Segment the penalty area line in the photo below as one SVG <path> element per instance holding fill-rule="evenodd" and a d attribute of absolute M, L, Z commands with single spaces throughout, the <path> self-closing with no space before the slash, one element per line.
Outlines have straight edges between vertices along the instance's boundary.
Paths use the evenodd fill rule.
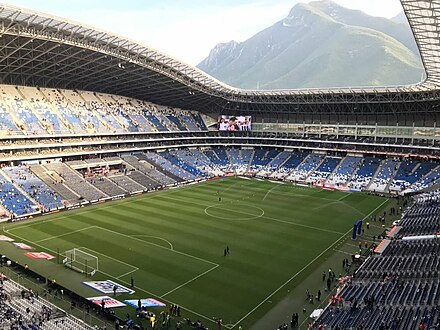
<path fill-rule="evenodd" d="M 38 243 L 54 239 L 62 237 L 69 235 L 86 230 L 96 227 L 94 226 L 89 226 L 87 227 L 72 231 L 62 234 L 54 236 L 39 240 L 35 241 L 35 243 Z"/>
<path fill-rule="evenodd" d="M 9 233 L 6 230 L 5 232 L 21 240 L 35 245 L 47 251 L 57 254 L 58 252 L 39 244 L 34 242 L 15 234 Z M 204 319 L 215 324 L 215 321 L 211 318 L 199 313 L 184 306 L 180 305 L 182 309 L 187 311 Z M 107 273 L 101 270 L 96 271 L 112 279 L 119 281 L 119 282 L 128 285 L 132 285 L 129 282 L 119 279 L 113 275 Z M 147 294 L 156 297 L 160 298 L 160 296 L 159 295 L 142 288 L 138 286 L 134 286 L 134 288 Z M 161 298 L 161 299 L 170 304 L 175 304 L 175 302 L 174 302 L 165 298 Z M 220 265 L 216 264 L 214 265 L 218 266 Z M 94 226 L 97 227 L 99 226 Z"/>
<path fill-rule="evenodd" d="M 261 306 L 284 287 L 300 274 L 318 259 L 340 241 L 352 231 L 351 227 L 347 232 L 340 237 L 317 256 L 306 265 L 300 270 L 291 277 L 278 288 L 270 294 L 262 301 L 233 325 L 233 329 L 235 327 Z M 362 219 L 364 220 L 384 205 L 389 200 L 388 198 L 383 202 L 367 215 Z"/>
<path fill-rule="evenodd" d="M 217 265 L 213 267 L 202 273 L 187 281 L 173 289 L 167 292 L 160 296 L 160 298 L 162 298 L 174 292 L 192 282 L 203 276 L 219 267 L 219 265 Z"/>
<path fill-rule="evenodd" d="M 121 275 L 115 278 L 118 279 L 119 281 L 119 279 L 124 277 L 135 272 L 139 270 L 139 268 L 135 268 L 137 269 L 134 269 Z"/>

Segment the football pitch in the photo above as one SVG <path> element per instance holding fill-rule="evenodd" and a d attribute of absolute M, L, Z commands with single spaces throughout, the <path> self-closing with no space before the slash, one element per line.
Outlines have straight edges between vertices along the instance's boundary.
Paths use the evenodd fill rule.
<path fill-rule="evenodd" d="M 213 318 L 221 317 L 226 327 L 231 329 L 243 324 L 247 329 L 265 314 L 273 305 L 266 304 L 269 299 L 273 303 L 281 300 L 286 294 L 286 289 L 295 287 L 319 266 L 322 261 L 334 253 L 333 248 L 351 233 L 354 222 L 379 211 L 387 205 L 387 199 L 365 194 L 322 190 L 265 181 L 231 178 L 216 180 L 56 214 L 34 221 L 25 221 L 4 226 L 4 234 L 53 255 L 76 248 L 98 258 L 98 271 L 91 280 L 111 280 L 129 287 L 133 277 L 136 292 L 132 295 L 119 295 L 117 299 L 155 298 L 166 303 L 174 303 L 182 306 L 182 316 L 200 320 L 211 328 Z M 56 278 L 57 282 L 86 297 L 97 296 L 97 292 L 81 284 L 85 277 L 60 265 L 62 257 L 50 261 L 26 259 L 21 250 L 9 247 L 10 243 L 0 242 L 2 250 L 12 251 L 19 263 L 28 263 L 30 268 L 48 277 Z M 125 315 L 129 307 L 114 310 Z M 225 256 L 225 247 L 231 252 Z"/>

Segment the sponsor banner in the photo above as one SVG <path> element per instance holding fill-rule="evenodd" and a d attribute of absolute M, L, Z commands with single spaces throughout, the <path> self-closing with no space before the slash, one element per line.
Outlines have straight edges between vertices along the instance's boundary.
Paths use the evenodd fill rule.
<path fill-rule="evenodd" d="M 14 240 L 14 239 L 4 235 L 0 235 L 0 241 L 2 241 L 13 242 Z"/>
<path fill-rule="evenodd" d="M 13 244 L 18 248 L 24 250 L 33 250 L 34 248 L 24 243 L 13 242 L 15 243 L 11 243 Z"/>
<path fill-rule="evenodd" d="M 24 254 L 24 255 L 30 258 L 37 259 L 42 259 L 51 260 L 55 258 L 55 257 L 45 252 L 28 252 Z"/>
<path fill-rule="evenodd" d="M 101 307 L 102 307 L 102 301 L 104 301 L 104 308 L 110 308 L 123 307 L 127 305 L 119 301 L 108 296 L 101 296 L 97 297 L 91 297 L 86 299 L 97 305 Z"/>
<path fill-rule="evenodd" d="M 163 303 L 153 298 L 148 298 L 146 299 L 140 299 L 141 305 L 141 307 L 147 308 L 148 307 L 162 307 L 166 306 L 165 303 Z M 139 304 L 139 300 L 138 300 L 132 299 L 134 300 L 125 300 L 124 303 L 135 308 L 137 308 L 139 307 L 138 302 Z"/>
<path fill-rule="evenodd" d="M 105 280 L 107 281 L 91 281 L 83 282 L 83 284 L 101 293 L 106 294 L 114 294 L 116 287 L 116 293 L 125 293 L 132 294 L 136 291 L 130 289 L 110 280 Z"/>

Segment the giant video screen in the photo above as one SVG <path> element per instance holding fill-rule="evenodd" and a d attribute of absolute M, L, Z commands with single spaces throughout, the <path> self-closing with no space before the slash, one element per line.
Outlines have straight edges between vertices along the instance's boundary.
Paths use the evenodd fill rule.
<path fill-rule="evenodd" d="M 252 121 L 251 116 L 235 116 L 221 115 L 218 119 L 218 130 L 223 131 L 251 131 L 252 126 Z"/>

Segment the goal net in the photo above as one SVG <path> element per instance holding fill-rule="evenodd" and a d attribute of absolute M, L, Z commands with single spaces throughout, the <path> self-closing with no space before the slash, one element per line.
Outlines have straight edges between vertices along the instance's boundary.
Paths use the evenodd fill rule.
<path fill-rule="evenodd" d="M 78 248 L 74 248 L 63 253 L 64 258 L 62 263 L 67 267 L 78 272 L 83 273 L 89 276 L 93 276 L 98 270 L 98 257 L 94 255 L 84 251 Z"/>

